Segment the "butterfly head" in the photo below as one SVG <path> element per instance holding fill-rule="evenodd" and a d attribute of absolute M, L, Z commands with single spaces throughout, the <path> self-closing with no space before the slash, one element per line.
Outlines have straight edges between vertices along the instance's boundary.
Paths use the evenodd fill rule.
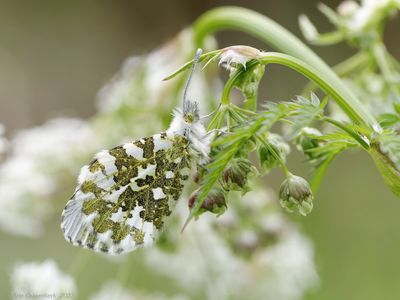
<path fill-rule="evenodd" d="M 183 97 L 183 102 L 182 109 L 176 109 L 174 112 L 174 118 L 167 132 L 167 134 L 171 136 L 178 135 L 184 136 L 190 143 L 191 148 L 200 156 L 200 162 L 207 161 L 210 148 L 210 142 L 206 131 L 200 120 L 198 104 L 197 102 L 189 100 L 187 94 L 193 74 L 195 68 L 198 62 L 202 52 L 202 50 L 198 49 L 194 58 L 190 74 L 185 87 Z"/>

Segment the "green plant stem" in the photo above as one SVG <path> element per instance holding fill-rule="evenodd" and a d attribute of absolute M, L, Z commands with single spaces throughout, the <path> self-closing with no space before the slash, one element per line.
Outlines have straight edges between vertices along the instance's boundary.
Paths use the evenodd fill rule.
<path fill-rule="evenodd" d="M 366 150 L 368 151 L 370 147 L 368 143 L 363 139 L 360 136 L 360 135 L 355 132 L 351 129 L 342 124 L 342 123 L 335 120 L 329 117 L 323 117 L 322 120 L 327 122 L 335 126 L 349 134 L 354 139 Z"/>
<path fill-rule="evenodd" d="M 259 60 L 250 61 L 247 66 L 246 70 L 248 70 L 255 66 L 255 64 L 259 63 L 267 65 L 273 63 L 283 65 L 292 69 L 307 77 L 333 98 L 333 99 L 354 122 L 364 124 L 363 119 L 349 102 L 344 97 L 334 86 L 330 84 L 329 78 L 327 78 L 326 74 L 319 71 L 298 59 L 294 57 L 284 54 L 272 52 L 265 53 Z M 229 95 L 236 82 L 244 70 L 245 69 L 239 69 L 227 82 L 224 88 L 221 101 L 223 105 L 228 105 L 230 101 Z"/>
<path fill-rule="evenodd" d="M 367 52 L 360 51 L 349 58 L 341 62 L 333 67 L 334 72 L 342 77 L 343 76 L 345 77 L 350 75 L 355 72 L 359 71 L 367 67 L 370 62 L 370 56 Z M 314 90 L 318 89 L 314 82 L 309 82 L 304 88 L 302 92 L 302 96 L 307 96 Z"/>
<path fill-rule="evenodd" d="M 218 31 L 225 29 L 239 30 L 250 34 L 271 45 L 277 49 L 298 59 L 299 63 L 305 62 L 312 68 L 322 74 L 325 82 L 329 82 L 330 86 L 341 99 L 340 102 L 342 107 L 346 107 L 346 111 L 351 114 L 351 118 L 357 122 L 371 127 L 371 128 L 379 130 L 379 125 L 375 119 L 364 107 L 356 97 L 327 64 L 309 48 L 296 37 L 274 21 L 263 15 L 245 8 L 244 7 L 222 7 L 211 10 L 202 15 L 194 24 L 193 28 L 196 42 L 199 47 L 202 43 L 205 37 Z"/>
<path fill-rule="evenodd" d="M 400 89 L 398 81 L 397 83 L 396 73 L 392 70 L 393 68 L 388 52 L 383 42 L 376 42 L 372 47 L 372 53 L 382 73 L 383 77 L 390 89 L 397 97 L 400 96 Z"/>

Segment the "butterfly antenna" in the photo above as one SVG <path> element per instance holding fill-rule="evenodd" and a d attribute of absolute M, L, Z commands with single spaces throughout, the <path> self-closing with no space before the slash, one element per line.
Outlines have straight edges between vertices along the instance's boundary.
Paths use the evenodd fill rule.
<path fill-rule="evenodd" d="M 186 109 L 188 100 L 187 98 L 187 94 L 190 83 L 193 76 L 194 71 L 200 57 L 202 53 L 202 49 L 198 48 L 200 49 L 197 49 L 193 62 L 191 69 L 191 71 L 185 86 L 183 97 L 183 112 Z"/>

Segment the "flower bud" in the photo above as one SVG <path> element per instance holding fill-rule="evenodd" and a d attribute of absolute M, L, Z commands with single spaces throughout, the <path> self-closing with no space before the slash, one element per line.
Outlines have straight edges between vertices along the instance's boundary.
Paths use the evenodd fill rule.
<path fill-rule="evenodd" d="M 280 162 L 276 158 L 268 147 L 264 146 L 260 146 L 258 153 L 261 166 L 265 171 L 269 171 L 273 168 L 280 166 Z M 286 157 L 290 152 L 290 148 L 288 144 L 284 142 L 280 135 L 274 134 L 269 134 L 268 139 L 269 146 L 275 150 L 275 153 L 279 154 L 282 161 L 284 162 L 286 161 Z"/>
<path fill-rule="evenodd" d="M 289 212 L 293 212 L 297 208 L 300 214 L 304 215 L 304 216 L 311 212 L 313 205 L 313 197 L 311 189 L 309 184 L 304 178 L 291 174 L 282 182 L 279 193 L 281 206 L 285 208 Z"/>
<path fill-rule="evenodd" d="M 360 8 L 359 4 L 355 1 L 351 0 L 347 0 L 340 3 L 341 4 L 337 7 L 337 11 L 340 16 L 346 17 L 350 17 L 360 9 Z"/>
<path fill-rule="evenodd" d="M 312 150 L 322 145 L 322 141 L 317 137 L 322 136 L 322 135 L 320 131 L 314 128 L 307 127 L 303 128 L 298 136 L 295 141 L 297 145 L 297 148 L 301 151 L 310 159 L 316 159 L 315 155 Z"/>
<path fill-rule="evenodd" d="M 207 211 L 217 215 L 217 216 L 221 215 L 225 212 L 227 208 L 225 196 L 225 192 L 218 188 L 213 188 L 208 194 L 204 200 L 197 215 L 194 217 L 197 217 L 203 213 Z M 191 210 L 193 208 L 197 200 L 199 194 L 199 190 L 195 190 L 189 198 L 188 205 Z"/>
<path fill-rule="evenodd" d="M 248 159 L 242 158 L 233 158 L 230 162 L 225 170 L 223 174 L 223 181 L 226 186 L 228 190 L 243 190 L 245 189 L 250 175 L 255 173 L 257 171 L 252 164 Z"/>
<path fill-rule="evenodd" d="M 261 57 L 262 52 L 255 48 L 247 46 L 243 46 L 231 46 L 223 49 L 219 57 L 220 57 L 219 65 L 221 65 L 231 72 L 235 70 L 240 66 L 246 67 L 247 62 L 253 59 L 257 59 Z"/>
<path fill-rule="evenodd" d="M 194 183 L 199 184 L 201 179 L 201 175 L 200 175 L 199 171 L 196 171 L 193 175 L 192 179 Z"/>

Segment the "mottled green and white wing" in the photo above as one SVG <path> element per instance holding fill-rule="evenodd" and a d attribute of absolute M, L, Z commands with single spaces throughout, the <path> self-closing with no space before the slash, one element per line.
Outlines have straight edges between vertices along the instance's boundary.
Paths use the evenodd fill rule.
<path fill-rule="evenodd" d="M 153 244 L 181 193 L 190 171 L 190 157 L 187 138 L 179 135 L 168 136 L 165 132 L 119 146 L 107 151 L 105 150 L 98 153 L 90 164 L 82 168 L 79 176 L 77 189 L 63 211 L 61 227 L 65 237 L 72 244 L 97 251 L 112 254 L 122 254 L 143 246 L 148 246 Z"/>

